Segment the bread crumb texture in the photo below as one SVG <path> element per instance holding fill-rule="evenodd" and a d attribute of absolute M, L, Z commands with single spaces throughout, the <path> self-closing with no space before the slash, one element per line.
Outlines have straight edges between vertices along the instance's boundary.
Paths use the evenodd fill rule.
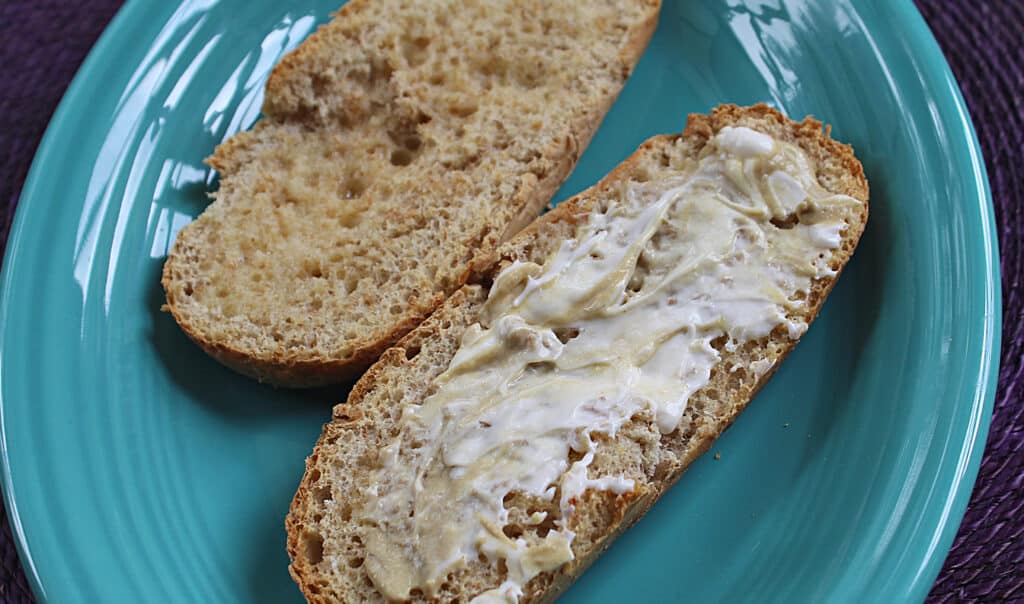
<path fill-rule="evenodd" d="M 168 307 L 185 332 L 211 355 L 239 371 L 282 386 L 310 386 L 336 382 L 356 375 L 429 314 L 453 291 L 494 262 L 496 247 L 535 218 L 571 170 L 633 68 L 656 25 L 658 0 L 588 0 L 580 2 L 353 0 L 278 65 L 268 79 L 262 121 L 219 146 L 207 162 L 221 174 L 214 202 L 179 234 L 162 273 Z"/>
<path fill-rule="evenodd" d="M 488 276 L 461 288 L 440 309 L 385 354 L 356 385 L 346 403 L 337 406 L 310 458 L 287 520 L 290 571 L 309 602 L 384 602 L 366 572 L 363 526 L 352 516 L 367 496 L 368 481 L 380 463 L 379 452 L 397 437 L 403 406 L 420 403 L 436 391 L 435 378 L 447 369 L 466 329 L 477 321 L 487 294 Z M 729 350 L 723 341 L 713 343 L 721 356 L 705 386 L 692 395 L 677 430 L 663 435 L 649 412 L 642 410 L 613 435 L 594 435 L 601 440 L 589 470 L 590 477 L 620 476 L 636 482 L 633 493 L 587 490 L 580 498 L 570 522 L 574 560 L 555 571 L 541 573 L 526 584 L 520 603 L 551 602 L 623 531 L 634 524 L 735 419 L 797 342 L 780 326 L 768 336 Z M 814 279 L 806 300 L 791 316 L 811 323 L 860 238 L 868 217 L 868 183 L 850 147 L 831 140 L 817 120 L 792 121 L 765 105 L 743 108 L 726 104 L 707 115 L 691 115 L 683 135 L 654 137 L 598 184 L 554 209 L 499 249 L 501 260 L 489 276 L 516 260 L 542 263 L 574 232 L 581 217 L 615 197 L 625 184 L 667 180 L 685 169 L 712 136 L 725 126 L 745 126 L 799 146 L 811 160 L 819 184 L 830 192 L 854 197 L 864 203 L 847 206 L 842 242 L 826 261 L 837 274 Z M 469 602 L 473 597 L 502 583 L 508 570 L 483 558 L 450 572 L 434 599 L 414 590 L 412 602 Z M 510 513 L 505 535 L 532 541 L 542 539 L 561 517 L 557 495 L 550 500 L 510 493 L 503 503 Z M 533 512 L 548 513 L 540 525 L 527 522 Z M 643 253 L 656 254 L 657 232 Z M 754 371 L 755 363 L 772 365 L 766 372 Z M 641 259 L 636 266 L 658 267 Z"/>

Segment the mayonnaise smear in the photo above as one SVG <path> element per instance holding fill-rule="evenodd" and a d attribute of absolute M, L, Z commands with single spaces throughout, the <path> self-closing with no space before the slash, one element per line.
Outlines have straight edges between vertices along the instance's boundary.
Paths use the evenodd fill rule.
<path fill-rule="evenodd" d="M 723 128 L 699 156 L 666 183 L 626 185 L 616 201 L 595 209 L 580 222 L 575 235 L 542 264 L 515 262 L 499 272 L 477 324 L 468 328 L 448 369 L 436 379 L 437 391 L 419 404 L 403 408 L 399 436 L 381 452 L 380 464 L 358 518 L 366 527 L 366 568 L 377 589 L 389 599 L 407 599 L 413 589 L 434 596 L 451 572 L 483 557 L 493 565 L 503 561 L 508 574 L 501 585 L 476 597 L 475 602 L 516 602 L 529 579 L 572 560 L 574 502 L 588 489 L 629 494 L 638 486 L 626 476 L 590 476 L 598 433 L 611 436 L 640 411 L 648 410 L 664 435 L 676 431 L 692 394 L 704 387 L 721 355 L 712 342 L 724 336 L 729 347 L 762 338 L 781 325 L 793 339 L 807 330 L 800 314 L 813 279 L 834 275 L 828 263 L 846 228 L 842 211 L 859 200 L 829 193 L 818 185 L 808 159 L 799 148 L 746 128 Z M 557 500 L 561 516 L 546 536 L 506 537 L 509 514 L 502 501 L 510 492 Z M 528 520 L 535 525 L 545 521 L 545 513 L 537 512 Z M 752 368 L 761 375 L 771 368 L 768 363 Z"/>

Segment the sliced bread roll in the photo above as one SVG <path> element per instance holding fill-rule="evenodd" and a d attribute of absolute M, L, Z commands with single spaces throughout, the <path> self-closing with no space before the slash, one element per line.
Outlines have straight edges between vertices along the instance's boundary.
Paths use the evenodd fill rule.
<path fill-rule="evenodd" d="M 184 331 L 208 353 L 235 370 L 275 384 L 298 387 L 323 385 L 356 376 L 473 275 L 492 264 L 497 246 L 535 218 L 574 166 L 640 56 L 656 26 L 660 0 L 587 0 L 580 2 L 354 0 L 274 68 L 267 85 L 263 120 L 219 146 L 208 161 L 221 175 L 214 202 L 180 233 L 162 272 L 168 307 Z"/>
<path fill-rule="evenodd" d="M 600 183 L 558 206 L 501 248 L 501 262 L 481 278 L 460 288 L 439 310 L 381 357 L 333 414 L 310 457 L 286 522 L 292 575 L 310 602 L 550 602 L 652 505 L 737 417 L 809 326 L 855 248 L 868 218 L 868 184 L 851 148 L 830 139 L 816 120 L 793 121 L 761 104 L 753 107 L 720 106 L 709 115 L 691 115 L 683 134 L 651 138 Z"/>

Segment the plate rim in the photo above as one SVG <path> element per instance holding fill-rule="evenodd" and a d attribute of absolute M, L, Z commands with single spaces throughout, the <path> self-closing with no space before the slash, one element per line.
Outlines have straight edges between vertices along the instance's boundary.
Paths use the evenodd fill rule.
<path fill-rule="evenodd" d="M 905 33 L 912 47 L 921 52 L 922 71 L 942 84 L 941 88 L 922 85 L 930 94 L 944 99 L 960 120 L 956 125 L 965 145 L 970 164 L 968 183 L 975 194 L 962 201 L 978 212 L 983 263 L 986 268 L 985 274 L 983 330 L 980 336 L 982 357 L 973 380 L 974 387 L 964 441 L 945 446 L 952 453 L 958 469 L 943 502 L 943 513 L 933 532 L 936 536 L 920 563 L 917 573 L 906 581 L 907 592 L 914 600 L 923 601 L 933 586 L 963 519 L 981 464 L 991 420 L 999 373 L 1002 329 L 1002 298 L 998 240 L 993 203 L 986 165 L 970 113 L 957 82 L 934 35 L 916 6 L 908 2 L 898 5 L 893 11 L 906 27 Z M 9 301 L 22 240 L 25 236 L 25 224 L 44 177 L 44 170 L 55 150 L 56 141 L 74 132 L 75 125 L 69 122 L 68 114 L 82 102 L 83 89 L 108 56 L 123 44 L 133 21 L 147 17 L 148 2 L 128 2 L 119 8 L 88 53 L 62 97 L 47 126 L 35 153 L 20 194 L 8 237 L 0 277 L 0 485 L 7 516 L 20 561 L 37 602 L 47 602 L 46 591 L 37 571 L 33 555 L 28 546 L 12 481 L 6 421 L 6 403 L 2 388 L 3 358 L 7 335 L 5 325 L 11 310 Z M 964 375 L 972 375 L 975 371 L 965 370 Z"/>
<path fill-rule="evenodd" d="M 143 3 L 128 1 L 119 8 L 86 55 L 60 100 L 46 127 L 34 154 L 20 193 L 6 243 L 0 275 L 0 483 L 5 511 L 20 563 L 36 601 L 40 603 L 48 601 L 45 588 L 39 576 L 32 553 L 29 549 L 20 516 L 19 506 L 14 494 L 9 453 L 6 408 L 3 393 L 3 351 L 6 345 L 7 331 L 4 325 L 10 313 L 10 292 L 13 287 L 12 268 L 19 256 L 18 251 L 24 236 L 27 208 L 36 194 L 47 161 L 54 152 L 55 141 L 61 137 L 68 128 L 67 115 L 73 106 L 80 102 L 81 90 L 91 78 L 91 74 L 100 67 L 103 59 L 122 35 L 125 22 L 136 17 Z"/>
<path fill-rule="evenodd" d="M 971 179 L 976 194 L 969 199 L 977 208 L 981 229 L 982 259 L 985 267 L 984 316 L 983 330 L 980 336 L 982 357 L 978 366 L 970 407 L 971 411 L 964 442 L 960 443 L 956 458 L 958 471 L 945 498 L 944 514 L 935 530 L 938 539 L 933 539 L 915 576 L 911 578 L 909 593 L 913 599 L 923 602 L 934 585 L 961 525 L 979 472 L 991 422 L 1000 369 L 1002 325 L 1002 295 L 999 247 L 993 202 L 986 164 L 972 119 L 958 83 L 935 36 L 915 4 L 908 2 L 901 6 L 901 17 L 908 26 L 907 33 L 913 47 L 921 50 L 925 69 L 940 80 L 945 87 L 944 93 L 960 119 L 961 133 L 966 135 L 967 150 L 971 164 Z"/>

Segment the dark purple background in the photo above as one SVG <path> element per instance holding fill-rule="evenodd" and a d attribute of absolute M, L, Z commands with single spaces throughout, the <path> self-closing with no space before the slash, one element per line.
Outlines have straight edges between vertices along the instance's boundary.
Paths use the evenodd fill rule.
<path fill-rule="evenodd" d="M 965 517 L 953 547 L 929 598 L 929 602 L 1024 600 L 1024 416 L 1020 393 L 1024 380 L 1021 360 L 1024 343 L 1024 248 L 1020 240 L 1024 227 L 1024 0 L 916 0 L 961 85 L 983 148 L 994 200 L 1002 258 L 1003 292 L 1003 349 L 995 409 L 980 473 Z M 64 0 L 0 0 L 0 252 L 6 239 L 24 179 L 46 125 L 77 68 L 121 3 L 116 0 L 92 0 L 87 7 Z M 16 555 L 5 513 L 0 515 L 0 602 L 31 603 L 32 597 Z"/>

